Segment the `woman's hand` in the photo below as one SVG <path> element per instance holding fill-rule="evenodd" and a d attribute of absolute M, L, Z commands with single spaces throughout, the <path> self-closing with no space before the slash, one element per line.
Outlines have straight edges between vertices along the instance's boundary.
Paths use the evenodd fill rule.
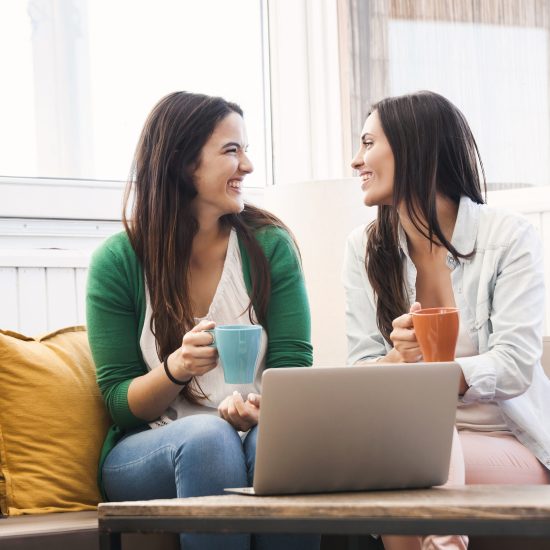
<path fill-rule="evenodd" d="M 215 328 L 215 323 L 210 321 L 201 321 L 192 329 L 184 335 L 181 347 L 174 351 L 168 358 L 168 367 L 172 375 L 177 379 L 183 381 L 188 380 L 192 377 L 199 377 L 216 367 L 218 359 L 218 353 L 216 349 L 209 346 L 213 341 L 212 334 L 203 331 Z"/>
<path fill-rule="evenodd" d="M 247 401 L 244 401 L 240 393 L 236 391 L 233 394 L 225 398 L 218 407 L 219 415 L 228 422 L 236 429 L 243 432 L 247 431 L 256 425 L 259 421 L 261 396 L 257 394 L 251 393 L 247 396 Z"/>
<path fill-rule="evenodd" d="M 422 360 L 422 354 L 414 331 L 411 313 L 422 308 L 420 302 L 416 302 L 410 307 L 410 312 L 395 319 L 392 324 L 393 328 L 390 337 L 394 347 L 386 356 L 383 361 L 386 362 L 406 362 L 410 363 Z"/>
<path fill-rule="evenodd" d="M 422 360 L 422 354 L 414 331 L 411 313 L 421 309 L 421 303 L 415 302 L 411 307 L 409 313 L 396 318 L 393 322 L 393 330 L 390 335 L 394 348 L 379 362 L 393 363 L 406 362 L 410 363 L 417 362 Z M 462 396 L 468 389 L 468 385 L 465 379 L 463 372 L 461 371 L 459 386 L 459 396 Z"/>

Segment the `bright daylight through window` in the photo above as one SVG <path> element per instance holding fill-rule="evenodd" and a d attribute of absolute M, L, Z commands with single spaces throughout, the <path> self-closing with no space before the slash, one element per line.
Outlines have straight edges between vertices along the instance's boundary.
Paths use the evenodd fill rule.
<path fill-rule="evenodd" d="M 42 0 L 5 0 L 0 3 L 0 64 L 3 75 L 10 75 L 0 90 L 0 151 L 0 176 L 12 177 L 126 180 L 139 133 L 149 111 L 160 98 L 177 89 L 222 96 L 241 105 L 245 113 L 251 157 L 256 170 L 248 179 L 247 185 L 258 187 L 265 186 L 268 172 L 266 155 L 268 134 L 264 79 L 264 3 L 259 0 L 240 0 L 234 3 L 223 0 L 116 0 L 78 0 L 64 1 Z"/>

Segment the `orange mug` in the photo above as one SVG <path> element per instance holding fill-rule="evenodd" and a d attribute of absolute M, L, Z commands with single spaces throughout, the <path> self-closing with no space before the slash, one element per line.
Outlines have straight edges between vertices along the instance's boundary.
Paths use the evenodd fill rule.
<path fill-rule="evenodd" d="M 423 361 L 429 362 L 452 361 L 455 359 L 455 352 L 459 330 L 459 312 L 458 308 L 446 307 L 438 307 L 434 308 L 426 308 L 411 313 L 416 337 L 423 355 Z"/>

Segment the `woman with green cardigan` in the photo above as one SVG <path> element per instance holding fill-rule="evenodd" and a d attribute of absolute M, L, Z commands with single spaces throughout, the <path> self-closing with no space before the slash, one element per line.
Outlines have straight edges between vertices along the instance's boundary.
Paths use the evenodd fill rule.
<path fill-rule="evenodd" d="M 310 315 L 299 256 L 294 241 L 282 222 L 267 212 L 244 203 L 242 195 L 243 179 L 254 169 L 246 153 L 247 139 L 241 108 L 220 98 L 178 91 L 163 98 L 148 116 L 136 152 L 133 178 L 127 190 L 124 213 L 131 197 L 134 201 L 131 220 L 124 218 L 125 231 L 108 239 L 94 254 L 88 277 L 87 316 L 90 344 L 97 369 L 98 383 L 114 423 L 107 436 L 101 456 L 99 478 L 105 497 L 110 500 L 137 500 L 222 494 L 225 487 L 252 485 L 257 429 L 261 407 L 261 374 L 265 368 L 311 366 Z M 262 325 L 262 335 L 253 383 L 227 386 L 210 331 L 216 325 Z M 181 535 L 186 548 L 249 549 L 250 535 Z M 257 535 L 255 548 L 318 548 L 319 537 Z"/>

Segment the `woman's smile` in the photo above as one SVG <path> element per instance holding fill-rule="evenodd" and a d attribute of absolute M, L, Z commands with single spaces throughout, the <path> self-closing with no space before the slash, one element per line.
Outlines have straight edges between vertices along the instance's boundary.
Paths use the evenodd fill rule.
<path fill-rule="evenodd" d="M 228 181 L 228 187 L 229 187 L 231 191 L 241 193 L 242 191 L 242 183 L 244 178 L 235 178 Z"/>
<path fill-rule="evenodd" d="M 364 193 L 364 202 L 366 206 L 387 205 L 392 203 L 393 195 L 394 163 L 393 153 L 381 124 L 378 113 L 374 111 L 368 116 L 363 129 L 361 139 L 361 147 L 352 161 L 352 167 L 359 172 L 361 189 Z"/>
<path fill-rule="evenodd" d="M 194 203 L 197 212 L 211 212 L 216 216 L 239 213 L 244 209 L 243 186 L 244 178 L 253 171 L 253 166 L 247 155 L 247 142 L 246 129 L 242 117 L 236 113 L 231 113 L 219 122 L 209 139 L 203 147 L 200 163 L 194 174 L 194 181 L 197 192 Z"/>
<path fill-rule="evenodd" d="M 369 182 L 374 178 L 374 175 L 372 171 L 360 171 L 361 188 L 364 192 L 365 191 L 367 187 Z"/>

